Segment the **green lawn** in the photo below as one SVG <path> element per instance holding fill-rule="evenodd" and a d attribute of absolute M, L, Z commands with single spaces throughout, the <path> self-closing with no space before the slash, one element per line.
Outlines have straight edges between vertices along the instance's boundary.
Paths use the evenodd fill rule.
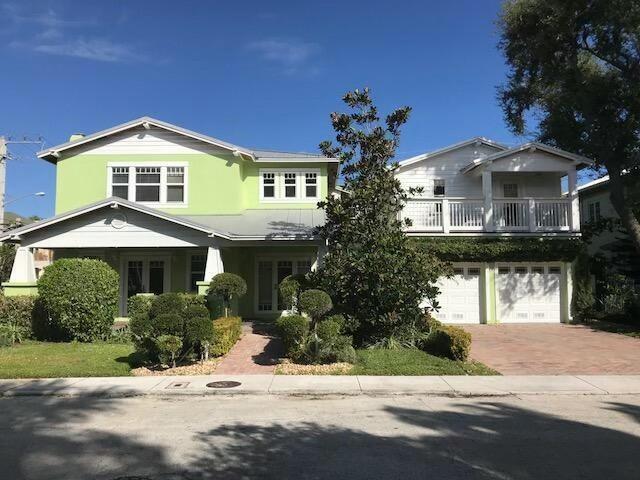
<path fill-rule="evenodd" d="M 0 378 L 38 378 L 61 377 L 108 376 L 126 376 L 130 374 L 131 366 L 129 362 L 135 361 L 134 348 L 131 344 L 87 343 L 54 343 L 29 341 L 12 347 L 0 348 Z"/>
<path fill-rule="evenodd" d="M 357 351 L 357 358 L 355 367 L 348 373 L 354 375 L 498 375 L 499 373 L 478 362 L 463 362 L 455 361 L 430 355 L 420 350 L 414 349 L 363 349 Z"/>

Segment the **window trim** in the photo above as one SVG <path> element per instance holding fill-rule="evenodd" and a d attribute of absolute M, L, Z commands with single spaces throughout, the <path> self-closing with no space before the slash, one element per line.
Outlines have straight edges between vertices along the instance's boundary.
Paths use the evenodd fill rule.
<path fill-rule="evenodd" d="M 320 188 L 321 170 L 318 168 L 298 168 L 294 169 L 280 168 L 261 168 L 259 171 L 259 199 L 260 203 L 314 203 L 320 201 Z M 296 197 L 285 197 L 285 173 L 294 173 L 296 176 Z M 275 175 L 274 182 L 274 197 L 264 197 L 264 174 L 271 173 Z M 316 174 L 316 195 L 313 197 L 306 197 L 306 173 Z"/>
<path fill-rule="evenodd" d="M 106 187 L 107 197 L 113 196 L 113 168 L 128 168 L 129 172 L 128 183 L 128 200 L 144 205 L 153 207 L 170 208 L 188 208 L 188 173 L 189 167 L 188 162 L 109 162 L 107 165 L 107 185 Z M 160 168 L 160 199 L 158 202 L 152 201 L 136 201 L 136 168 L 140 167 Z M 183 168 L 184 172 L 183 183 L 183 202 L 173 202 L 167 201 L 167 197 L 168 185 L 180 185 L 178 184 L 167 184 L 167 170 L 172 167 Z"/>

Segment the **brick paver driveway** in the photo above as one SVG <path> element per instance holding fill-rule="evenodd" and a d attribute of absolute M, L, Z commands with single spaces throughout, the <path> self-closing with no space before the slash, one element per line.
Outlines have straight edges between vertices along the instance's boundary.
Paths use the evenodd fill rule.
<path fill-rule="evenodd" d="M 463 328 L 472 334 L 471 357 L 506 375 L 530 375 L 535 374 L 548 375 L 571 374 L 640 374 L 640 340 L 619 334 L 594 330 L 588 326 L 557 324 L 531 324 L 503 325 L 464 325 Z"/>

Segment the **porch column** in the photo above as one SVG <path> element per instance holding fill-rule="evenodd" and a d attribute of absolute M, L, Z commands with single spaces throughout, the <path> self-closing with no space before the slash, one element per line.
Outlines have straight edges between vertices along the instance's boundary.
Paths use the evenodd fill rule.
<path fill-rule="evenodd" d="M 574 232 L 580 232 L 580 218 L 579 195 L 577 184 L 577 172 L 575 168 L 573 168 L 567 171 L 568 179 L 568 197 L 570 201 L 570 230 Z"/>
<path fill-rule="evenodd" d="M 33 250 L 27 247 L 18 247 L 16 253 L 11 272 L 9 283 L 34 283 L 37 281 L 35 269 L 34 255 Z"/>
<path fill-rule="evenodd" d="M 327 253 L 328 249 L 326 243 L 322 243 L 324 244 L 319 245 L 317 251 L 316 258 L 311 268 L 313 272 L 314 271 L 317 271 L 323 265 L 324 257 Z"/>
<path fill-rule="evenodd" d="M 215 246 L 210 246 L 208 248 L 204 279 L 205 282 L 210 282 L 213 277 L 220 273 L 223 273 L 224 271 L 223 263 L 219 247 Z"/>
<path fill-rule="evenodd" d="M 492 172 L 485 169 L 482 173 L 482 185 L 484 204 L 484 227 L 486 232 L 494 232 L 495 228 L 493 216 L 493 203 L 492 180 Z"/>

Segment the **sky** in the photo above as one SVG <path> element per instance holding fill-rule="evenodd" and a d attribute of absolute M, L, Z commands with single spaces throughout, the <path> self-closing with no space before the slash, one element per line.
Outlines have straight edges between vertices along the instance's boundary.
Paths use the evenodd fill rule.
<path fill-rule="evenodd" d="M 500 0 L 436 0 L 290 1 L 148 0 L 126 1 L 57 0 L 53 1 L 0 0 L 0 89 L 1 95 L 0 136 L 43 138 L 45 147 L 65 142 L 71 133 L 90 133 L 146 115 L 247 147 L 316 152 L 320 141 L 333 138 L 328 114 L 345 108 L 339 98 L 353 88 L 369 87 L 382 114 L 404 104 L 413 107 L 411 118 L 403 130 L 398 160 L 481 135 L 511 145 L 523 140 L 510 135 L 496 100 L 496 87 L 505 80 L 506 68 L 497 46 Z M 55 167 L 34 156 L 40 145 L 8 145 L 13 158 L 7 164 L 7 201 L 44 190 L 45 197 L 28 196 L 7 205 L 7 210 L 44 217 L 53 215 L 55 195 Z"/>

